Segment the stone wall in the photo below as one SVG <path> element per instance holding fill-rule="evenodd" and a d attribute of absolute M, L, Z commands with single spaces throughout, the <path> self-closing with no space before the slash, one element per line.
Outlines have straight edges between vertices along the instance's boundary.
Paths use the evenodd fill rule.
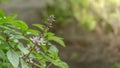
<path fill-rule="evenodd" d="M 9 0 L 8 2 L 0 3 L 0 8 L 4 10 L 7 15 L 13 14 L 17 14 L 18 15 L 17 19 L 20 19 L 25 21 L 30 24 L 32 23 L 36 23 L 41 22 L 41 12 L 43 8 L 44 6 L 45 8 L 45 0 Z"/>

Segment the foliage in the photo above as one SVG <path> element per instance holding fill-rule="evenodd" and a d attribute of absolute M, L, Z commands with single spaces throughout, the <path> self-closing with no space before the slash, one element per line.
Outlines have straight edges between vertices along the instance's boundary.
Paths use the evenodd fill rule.
<path fill-rule="evenodd" d="M 117 28 L 114 26 L 118 26 L 119 25 L 115 25 L 114 22 L 116 22 L 116 18 L 119 23 L 119 6 L 120 6 L 119 2 L 120 4 L 119 0 L 75 0 L 77 1 L 71 0 L 53 0 L 54 4 L 51 6 L 46 8 L 46 12 L 49 14 L 50 13 L 56 15 L 58 19 L 55 19 L 59 21 L 59 18 L 63 23 L 63 20 L 65 24 L 67 19 L 68 20 L 72 18 L 74 19 L 75 18 L 78 22 L 79 25 L 87 30 L 91 31 L 95 29 L 97 25 L 103 24 L 105 25 L 103 25 L 106 30 L 106 25 L 107 26 L 109 23 L 110 27 L 112 27 L 113 27 L 114 30 L 114 27 Z M 108 30 L 112 31 L 111 30 L 111 28 L 110 29 L 107 29 Z"/>
<path fill-rule="evenodd" d="M 0 0 L 0 2 L 4 2 L 8 0 Z"/>
<path fill-rule="evenodd" d="M 114 66 L 114 68 L 120 68 L 120 63 L 115 63 Z"/>
<path fill-rule="evenodd" d="M 20 20 L 16 20 L 16 15 L 6 16 L 5 16 L 3 11 L 0 11 L 0 68 L 37 68 L 49 68 L 51 65 L 52 64 L 59 67 L 60 68 L 68 68 L 68 65 L 64 62 L 60 60 L 59 55 L 58 56 L 59 51 L 56 47 L 56 46 L 51 42 L 54 41 L 58 43 L 63 46 L 65 46 L 64 42 L 63 42 L 62 38 L 55 36 L 53 33 L 49 32 L 49 28 L 48 27 L 41 24 L 33 24 L 33 26 L 38 28 L 38 30 L 33 29 L 29 28 L 29 26 L 24 22 Z M 49 21 L 48 23 L 50 23 Z"/>
<path fill-rule="evenodd" d="M 44 12 L 44 16 L 45 18 L 51 14 L 55 15 L 57 22 L 63 24 L 67 24 L 64 22 L 67 22 L 67 20 L 72 18 L 73 16 L 72 11 L 68 11 L 72 8 L 68 7 L 70 6 L 66 4 L 66 1 L 69 2 L 67 0 L 65 1 L 64 2 L 61 0 L 53 0 L 54 2 L 54 4 L 50 4 L 48 3 L 46 7 Z"/>
<path fill-rule="evenodd" d="M 82 27 L 83 27 L 89 30 L 93 30 L 95 28 L 96 24 L 95 18 L 92 13 L 93 12 L 89 12 L 89 6 L 90 4 L 88 0 L 79 0 L 75 1 L 71 0 L 71 5 L 74 16 L 78 21 Z"/>

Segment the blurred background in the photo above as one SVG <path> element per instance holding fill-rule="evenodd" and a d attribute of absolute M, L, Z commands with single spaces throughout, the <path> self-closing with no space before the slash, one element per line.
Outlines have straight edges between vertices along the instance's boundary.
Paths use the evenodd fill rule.
<path fill-rule="evenodd" d="M 53 26 L 50 30 L 56 34 L 56 35 L 61 37 L 64 38 L 64 39 L 66 46 L 65 48 L 58 46 L 58 47 L 60 51 L 60 56 L 62 59 L 63 60 L 67 62 L 69 66 L 69 68 L 120 68 L 120 63 L 119 65 L 120 57 L 120 0 L 8 0 L 5 2 L 0 2 L 0 9 L 4 10 L 6 14 L 7 15 L 16 14 L 19 16 L 16 18 L 24 21 L 28 23 L 26 24 L 39 23 L 44 23 L 47 19 L 48 16 L 53 15 L 55 16 L 55 21 L 52 26 Z"/>

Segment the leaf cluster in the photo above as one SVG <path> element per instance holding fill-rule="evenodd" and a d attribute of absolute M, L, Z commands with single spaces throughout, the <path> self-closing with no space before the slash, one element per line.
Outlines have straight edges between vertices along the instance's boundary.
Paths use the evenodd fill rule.
<path fill-rule="evenodd" d="M 52 42 L 53 41 L 57 42 L 58 43 L 63 46 L 65 46 L 65 45 L 62 38 L 56 36 L 51 32 L 49 32 L 49 29 L 43 25 L 39 23 L 40 24 L 33 24 L 33 26 L 38 28 L 38 30 L 29 28 L 29 26 L 23 21 L 14 19 L 16 18 L 16 15 L 5 16 L 4 12 L 0 10 L 0 68 L 37 68 L 49 68 L 51 64 L 52 64 L 59 67 L 60 68 L 68 68 L 68 65 L 60 59 L 59 54 L 58 56 L 59 51 L 56 47 Z"/>

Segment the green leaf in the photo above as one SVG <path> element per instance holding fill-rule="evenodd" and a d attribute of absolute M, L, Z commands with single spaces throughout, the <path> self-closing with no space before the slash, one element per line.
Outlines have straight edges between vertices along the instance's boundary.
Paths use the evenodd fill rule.
<path fill-rule="evenodd" d="M 46 62 L 47 60 L 46 59 L 42 59 L 40 60 L 41 66 L 40 68 L 46 68 L 47 64 L 46 66 Z"/>
<path fill-rule="evenodd" d="M 22 35 L 23 34 L 19 32 L 6 26 L 2 26 L 0 23 L 0 29 L 3 30 L 4 33 L 9 34 L 9 33 L 14 34 L 18 34 Z"/>
<path fill-rule="evenodd" d="M 73 52 L 72 54 L 71 52 L 71 57 L 69 58 L 73 59 L 76 59 L 78 57 L 78 53 L 77 52 Z"/>
<path fill-rule="evenodd" d="M 9 48 L 7 44 L 5 42 L 4 44 L 0 44 L 0 49 L 4 50 L 8 50 Z"/>
<path fill-rule="evenodd" d="M 3 61 L 4 62 L 0 62 L 0 68 L 11 68 L 11 64 L 9 62 Z"/>
<path fill-rule="evenodd" d="M 0 12 L 0 17 L 4 17 L 4 13 L 1 9 Z"/>
<path fill-rule="evenodd" d="M 53 36 L 49 37 L 48 36 L 48 40 L 52 40 L 58 43 L 64 47 L 65 47 L 65 45 L 63 39 L 59 37 L 55 36 L 51 37 Z"/>
<path fill-rule="evenodd" d="M 0 36 L 0 40 L 5 41 L 5 38 L 2 36 Z"/>
<path fill-rule="evenodd" d="M 47 52 L 47 48 L 46 45 L 40 44 L 42 45 L 40 45 L 44 52 L 46 53 Z"/>
<path fill-rule="evenodd" d="M 5 59 L 5 52 L 4 54 L 3 50 L 0 50 L 0 58 Z"/>
<path fill-rule="evenodd" d="M 48 32 L 44 35 L 48 37 L 50 36 L 54 36 L 56 34 L 49 32 Z"/>
<path fill-rule="evenodd" d="M 22 53 L 23 52 L 24 54 L 28 54 L 29 52 L 24 46 L 21 42 L 20 44 L 19 42 L 18 47 Z"/>
<path fill-rule="evenodd" d="M 61 68 L 69 68 L 67 64 L 59 59 L 52 61 L 53 64 Z"/>
<path fill-rule="evenodd" d="M 26 62 L 22 59 L 21 60 L 21 64 L 22 68 L 29 68 Z"/>
<path fill-rule="evenodd" d="M 113 30 L 113 28 L 111 24 L 107 23 L 106 23 L 105 27 L 107 30 L 112 32 Z"/>
<path fill-rule="evenodd" d="M 52 40 L 58 43 L 64 47 L 65 47 L 65 45 L 63 39 L 54 35 L 53 33 L 50 32 L 46 33 L 45 37 L 46 36 L 48 41 L 51 41 Z"/>
<path fill-rule="evenodd" d="M 35 26 L 42 30 L 44 29 L 43 25 L 39 24 L 33 24 L 33 26 Z"/>
<path fill-rule="evenodd" d="M 12 33 L 10 39 L 24 39 L 25 37 L 21 35 L 12 35 Z"/>
<path fill-rule="evenodd" d="M 58 53 L 58 49 L 54 46 L 51 46 L 49 49 L 49 50 L 54 52 L 57 53 Z"/>
<path fill-rule="evenodd" d="M 15 14 L 7 16 L 7 20 L 11 22 L 15 21 L 14 20 L 17 16 L 17 14 Z"/>
<path fill-rule="evenodd" d="M 88 28 L 91 32 L 94 28 L 95 29 L 97 23 L 94 21 L 93 21 L 88 24 Z"/>
<path fill-rule="evenodd" d="M 67 64 L 59 59 L 59 58 L 54 60 L 54 59 L 51 58 L 43 54 L 42 54 L 45 58 L 55 65 L 61 68 L 69 68 Z"/>
<path fill-rule="evenodd" d="M 116 68 L 120 68 L 120 63 L 115 63 L 114 66 Z"/>
<path fill-rule="evenodd" d="M 0 2 L 6 2 L 8 0 L 0 0 Z"/>
<path fill-rule="evenodd" d="M 39 31 L 38 30 L 28 29 L 26 32 L 27 35 L 39 35 Z"/>
<path fill-rule="evenodd" d="M 9 50 L 7 53 L 7 57 L 10 62 L 13 66 L 14 68 L 18 68 L 19 62 L 19 57 L 17 53 L 13 50 Z"/>
<path fill-rule="evenodd" d="M 28 28 L 27 24 L 24 22 L 20 20 L 16 20 L 11 23 L 12 25 L 11 26 L 15 28 L 20 29 L 23 31 L 26 31 Z"/>
<path fill-rule="evenodd" d="M 55 46 L 51 46 L 48 51 L 50 53 L 49 56 L 55 59 L 58 59 L 58 50 Z"/>

